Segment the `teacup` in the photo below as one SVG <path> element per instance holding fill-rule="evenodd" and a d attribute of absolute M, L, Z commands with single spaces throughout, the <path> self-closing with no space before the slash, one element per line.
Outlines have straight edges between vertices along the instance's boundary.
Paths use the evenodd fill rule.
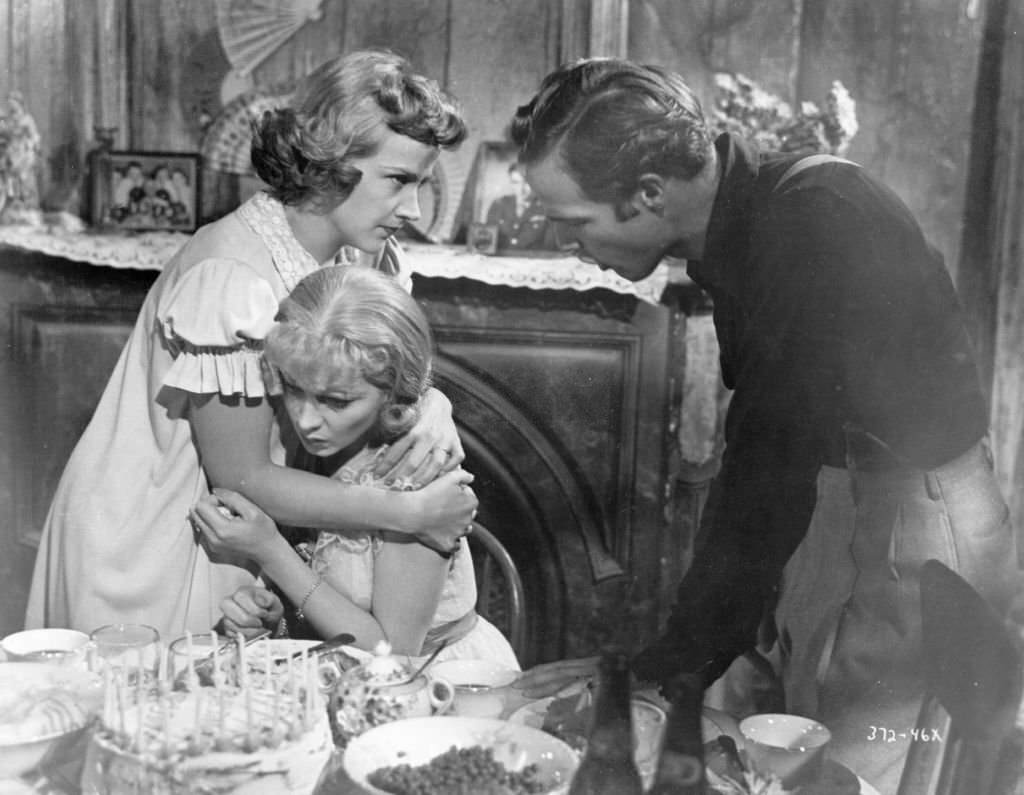
<path fill-rule="evenodd" d="M 0 642 L 0 648 L 8 660 L 14 662 L 44 662 L 75 665 L 83 668 L 87 667 L 87 658 L 91 644 L 87 634 L 74 630 L 58 628 L 42 628 L 21 631 L 6 636 Z"/>
<path fill-rule="evenodd" d="M 451 683 L 456 691 L 452 711 L 457 715 L 476 717 L 499 718 L 505 709 L 510 686 L 520 674 L 514 669 L 485 659 L 452 659 L 433 664 L 430 673 Z"/>
<path fill-rule="evenodd" d="M 747 754 L 758 768 L 779 777 L 787 790 L 819 779 L 823 769 L 826 748 L 831 738 L 831 732 L 821 723 L 802 716 L 787 714 L 759 714 L 750 716 L 740 721 L 739 727 Z"/>

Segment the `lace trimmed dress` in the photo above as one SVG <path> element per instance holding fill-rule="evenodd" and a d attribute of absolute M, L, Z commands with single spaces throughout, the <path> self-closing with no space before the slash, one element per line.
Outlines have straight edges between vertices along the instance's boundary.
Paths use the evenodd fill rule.
<path fill-rule="evenodd" d="M 255 578 L 244 567 L 210 560 L 196 539 L 188 519 L 189 508 L 209 491 L 186 412 L 191 393 L 262 398 L 266 394 L 259 361 L 263 342 L 281 300 L 305 276 L 320 267 L 292 235 L 281 204 L 261 192 L 227 216 L 199 230 L 168 263 L 152 287 L 91 420 L 70 457 L 49 510 L 36 562 L 26 615 L 26 627 L 69 627 L 87 632 L 109 622 L 141 622 L 152 625 L 168 640 L 185 632 L 207 632 L 220 617 L 220 600 Z M 374 265 L 409 283 L 409 275 L 399 268 L 398 247 L 390 241 Z M 285 462 L 279 433 L 270 439 L 271 460 Z"/>
<path fill-rule="evenodd" d="M 444 639 L 449 642 L 437 657 L 437 662 L 449 659 L 486 659 L 519 670 L 519 664 L 511 645 L 498 628 L 474 612 L 477 596 L 473 563 L 466 539 L 462 538 L 457 552 L 452 556 L 446 581 L 429 631 L 421 651 L 426 656 Z M 376 557 L 384 543 L 378 532 L 320 530 L 312 547 L 310 565 L 331 586 L 363 610 L 371 611 Z M 378 452 L 367 447 L 347 462 L 333 477 L 341 482 L 387 489 L 381 479 L 373 476 L 372 471 Z M 403 488 L 399 482 L 394 488 Z"/>

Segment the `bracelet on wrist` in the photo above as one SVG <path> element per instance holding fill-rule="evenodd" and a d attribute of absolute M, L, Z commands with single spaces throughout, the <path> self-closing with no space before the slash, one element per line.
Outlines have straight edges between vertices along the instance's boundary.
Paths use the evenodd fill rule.
<path fill-rule="evenodd" d="M 304 611 L 309 600 L 323 582 L 323 575 L 318 574 L 315 581 L 311 586 L 303 598 L 300 602 L 296 611 L 296 618 L 300 621 L 305 621 L 306 619 Z"/>

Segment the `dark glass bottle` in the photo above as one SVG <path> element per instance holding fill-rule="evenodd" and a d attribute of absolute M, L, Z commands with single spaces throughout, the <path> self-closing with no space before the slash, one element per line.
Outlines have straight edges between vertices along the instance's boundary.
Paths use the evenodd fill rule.
<path fill-rule="evenodd" d="M 670 703 L 670 707 L 661 754 L 651 791 L 652 795 L 706 795 L 704 752 L 701 719 L 703 707 L 703 684 L 699 677 L 688 674 L 680 674 L 671 680 L 666 693 Z"/>
<path fill-rule="evenodd" d="M 634 743 L 631 708 L 631 678 L 628 658 L 622 653 L 611 653 L 603 656 L 600 664 L 594 710 L 585 753 L 570 786 L 569 795 L 641 795 L 643 791 L 641 779 L 634 760 Z"/>

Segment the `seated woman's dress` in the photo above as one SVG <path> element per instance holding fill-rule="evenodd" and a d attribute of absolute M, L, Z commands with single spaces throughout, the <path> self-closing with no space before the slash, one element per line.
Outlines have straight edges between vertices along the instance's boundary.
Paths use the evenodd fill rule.
<path fill-rule="evenodd" d="M 497 627 L 475 612 L 477 596 L 473 562 L 466 539 L 461 538 L 458 550 L 450 559 L 448 574 L 436 612 L 421 651 L 423 655 L 430 654 L 443 640 L 449 642 L 436 659 L 487 659 L 519 670 L 520 666 L 511 645 Z M 341 530 L 320 530 L 312 544 L 310 566 L 323 580 L 364 610 L 371 611 L 375 560 L 384 543 L 379 533 Z M 372 474 L 378 451 L 366 447 L 332 476 L 343 482 L 386 488 L 382 480 Z M 399 482 L 389 488 L 403 488 Z"/>

